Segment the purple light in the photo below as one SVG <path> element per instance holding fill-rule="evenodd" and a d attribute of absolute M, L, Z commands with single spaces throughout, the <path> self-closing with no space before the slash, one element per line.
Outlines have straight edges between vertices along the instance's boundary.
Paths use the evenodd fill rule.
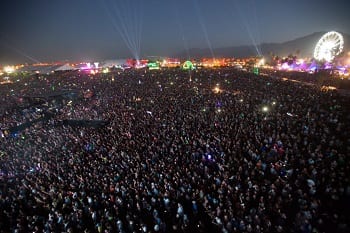
<path fill-rule="evenodd" d="M 325 69 L 331 69 L 332 67 L 332 65 L 330 64 L 325 64 Z"/>
<path fill-rule="evenodd" d="M 281 65 L 281 69 L 285 69 L 285 70 L 290 68 L 287 62 L 286 62 Z"/>

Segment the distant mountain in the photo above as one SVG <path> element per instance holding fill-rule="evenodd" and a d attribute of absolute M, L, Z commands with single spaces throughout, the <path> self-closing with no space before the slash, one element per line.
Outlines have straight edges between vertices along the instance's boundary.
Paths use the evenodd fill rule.
<path fill-rule="evenodd" d="M 287 56 L 290 54 L 296 55 L 299 57 L 313 57 L 313 52 L 316 45 L 318 41 L 326 32 L 315 32 L 315 33 L 299 38 L 289 41 L 281 43 L 264 43 L 259 46 L 261 51 L 264 56 L 268 56 L 272 54 L 280 56 Z M 242 46 L 238 46 L 221 48 L 215 48 L 213 52 L 214 52 L 215 57 L 237 57 L 239 58 L 244 57 L 255 56 L 257 55 L 255 47 L 252 45 L 246 45 Z M 190 58 L 211 57 L 211 51 L 208 49 L 193 48 L 189 50 Z M 344 51 L 350 51 L 350 35 L 343 33 L 344 41 Z M 187 54 L 186 50 L 174 55 L 175 57 L 186 58 Z"/>

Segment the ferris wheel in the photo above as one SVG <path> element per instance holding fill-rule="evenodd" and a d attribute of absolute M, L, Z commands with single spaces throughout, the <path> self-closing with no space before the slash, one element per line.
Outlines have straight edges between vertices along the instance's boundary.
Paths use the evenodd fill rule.
<path fill-rule="evenodd" d="M 333 59 L 343 51 L 344 42 L 343 37 L 340 33 L 333 31 L 332 31 L 323 35 L 320 39 L 316 45 L 314 52 L 314 57 L 316 60 L 323 61 L 331 62 Z"/>

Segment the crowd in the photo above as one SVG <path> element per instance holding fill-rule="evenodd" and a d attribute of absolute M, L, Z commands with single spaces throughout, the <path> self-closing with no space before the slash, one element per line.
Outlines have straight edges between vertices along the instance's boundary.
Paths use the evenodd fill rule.
<path fill-rule="evenodd" d="M 189 72 L 174 69 L 157 71 L 129 70 L 105 74 L 90 75 L 81 73 L 56 74 L 28 77 L 12 84 L 0 85 L 0 232 L 224 232 L 349 232 L 350 210 L 349 154 L 350 150 L 349 123 L 350 118 L 349 98 L 340 96 L 336 91 L 323 92 L 317 87 L 266 76 L 260 76 L 227 68 L 198 70 Z M 51 101 L 33 107 L 23 96 L 44 94 L 54 89 L 59 90 L 74 89 L 80 93 L 79 97 L 61 102 Z M 84 119 L 109 121 L 105 127 L 96 128 L 56 124 L 65 119 Z M 55 114 L 52 118 L 38 122 L 19 132 L 7 132 L 10 128 L 38 118 L 40 114 L 49 109 Z"/>
<path fill-rule="evenodd" d="M 295 71 L 274 70 L 268 69 L 262 69 L 261 72 L 269 75 L 274 77 L 285 78 L 289 79 L 303 82 L 307 84 L 315 85 L 320 86 L 331 86 L 345 91 L 346 90 L 345 94 L 349 95 L 348 93 L 350 90 L 350 80 L 349 76 L 343 76 L 338 74 L 334 71 L 328 70 L 316 70 L 314 73 Z"/>

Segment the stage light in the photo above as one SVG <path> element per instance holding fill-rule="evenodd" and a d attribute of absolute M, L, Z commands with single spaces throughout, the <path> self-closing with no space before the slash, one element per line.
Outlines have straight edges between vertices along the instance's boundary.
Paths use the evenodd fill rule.
<path fill-rule="evenodd" d="M 5 72 L 9 74 L 14 72 L 15 70 L 14 66 L 5 66 L 4 69 Z"/>

